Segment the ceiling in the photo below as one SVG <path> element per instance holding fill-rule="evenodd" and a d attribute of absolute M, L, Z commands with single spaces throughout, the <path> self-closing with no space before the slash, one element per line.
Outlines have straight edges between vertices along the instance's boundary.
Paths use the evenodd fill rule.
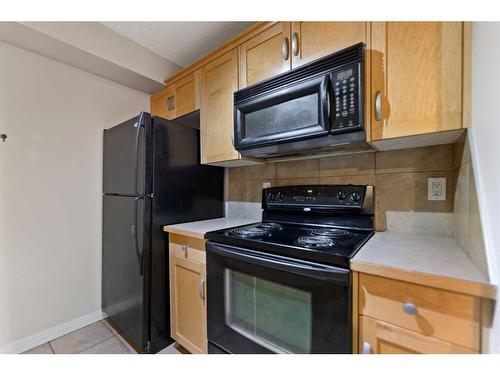
<path fill-rule="evenodd" d="M 180 66 L 184 67 L 194 62 L 221 44 L 239 33 L 255 22 L 102 22 L 105 26 L 147 48 Z"/>

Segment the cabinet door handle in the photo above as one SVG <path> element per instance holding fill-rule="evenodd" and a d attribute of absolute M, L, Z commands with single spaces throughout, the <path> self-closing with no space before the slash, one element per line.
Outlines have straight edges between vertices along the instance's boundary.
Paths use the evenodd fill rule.
<path fill-rule="evenodd" d="M 375 117 L 376 121 L 381 121 L 382 119 L 382 110 L 381 105 L 382 107 L 381 98 L 381 91 L 379 90 L 377 90 L 375 96 Z"/>
<path fill-rule="evenodd" d="M 292 54 L 295 56 L 297 56 L 299 52 L 299 48 L 298 39 L 299 37 L 297 32 L 294 32 L 292 35 Z"/>
<path fill-rule="evenodd" d="M 414 304 L 410 303 L 405 303 L 403 306 L 403 308 L 404 312 L 410 315 L 417 315 L 418 311 L 416 306 Z"/>
<path fill-rule="evenodd" d="M 173 109 L 172 106 L 172 98 L 170 95 L 167 99 L 168 109 L 169 111 Z"/>
<path fill-rule="evenodd" d="M 204 300 L 205 300 L 205 280 L 203 279 L 201 279 L 199 285 L 199 294 L 201 299 Z"/>
<path fill-rule="evenodd" d="M 175 110 L 175 95 L 172 95 L 171 98 L 171 109 L 174 110 Z"/>
<path fill-rule="evenodd" d="M 282 41 L 282 57 L 284 61 L 287 61 L 289 57 L 288 37 L 284 37 Z"/>
<path fill-rule="evenodd" d="M 364 343 L 363 341 L 362 354 L 371 354 L 371 344 L 369 342 L 365 341 Z"/>

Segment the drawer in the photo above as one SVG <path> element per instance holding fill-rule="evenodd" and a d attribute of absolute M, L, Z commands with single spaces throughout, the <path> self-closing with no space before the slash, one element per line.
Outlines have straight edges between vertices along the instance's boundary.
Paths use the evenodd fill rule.
<path fill-rule="evenodd" d="M 359 313 L 363 315 L 415 331 L 424 335 L 441 339 L 475 351 L 479 351 L 480 335 L 480 302 L 479 298 L 424 286 L 361 273 L 359 277 Z"/>
<path fill-rule="evenodd" d="M 360 332 L 361 336 L 359 353 L 368 354 L 459 354 L 470 354 L 477 353 L 472 350 L 456 345 L 443 340 L 428 336 L 387 323 L 364 316 L 360 316 Z"/>
<path fill-rule="evenodd" d="M 185 236 L 174 234 L 169 234 L 169 249 L 170 255 L 175 256 L 200 263 L 206 264 L 205 240 L 192 237 Z"/>

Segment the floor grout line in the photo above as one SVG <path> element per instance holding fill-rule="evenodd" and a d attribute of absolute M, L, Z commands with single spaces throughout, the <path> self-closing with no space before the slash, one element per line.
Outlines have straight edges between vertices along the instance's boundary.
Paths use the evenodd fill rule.
<path fill-rule="evenodd" d="M 102 322 L 104 326 L 112 335 L 88 347 L 77 353 L 72 353 L 75 354 L 81 354 L 82 352 L 87 350 L 113 337 L 114 333 L 107 327 L 103 320 L 99 320 Z M 65 354 L 63 353 L 56 353 L 52 346 L 51 341 L 53 341 L 71 334 L 79 330 L 79 329 L 78 329 L 52 340 L 47 342 L 51 348 L 54 354 Z M 81 328 L 80 329 L 82 329 L 88 326 L 97 323 L 98 321 Z"/>
<path fill-rule="evenodd" d="M 104 342 L 113 338 L 114 338 L 114 335 L 112 335 L 112 336 L 105 339 L 90 346 L 84 349 L 78 353 L 75 354 L 82 354 L 83 352 L 88 350 Z"/>
<path fill-rule="evenodd" d="M 82 354 L 86 351 L 104 342 L 113 338 L 116 338 L 120 343 L 122 345 L 132 354 L 137 354 L 134 348 L 131 347 L 126 341 L 119 333 L 119 332 L 109 325 L 105 320 L 100 320 L 110 334 L 112 335 L 100 341 L 89 346 L 78 352 L 72 354 Z M 40 345 L 48 344 L 52 354 L 64 354 L 62 353 L 56 353 L 56 352 L 52 344 L 52 342 L 62 337 L 69 335 L 78 330 L 75 330 L 57 338 L 53 340 L 48 341 Z"/>

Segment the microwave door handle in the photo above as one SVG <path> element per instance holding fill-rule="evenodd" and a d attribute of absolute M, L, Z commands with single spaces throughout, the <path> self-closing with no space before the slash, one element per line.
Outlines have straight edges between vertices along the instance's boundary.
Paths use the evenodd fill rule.
<path fill-rule="evenodd" d="M 321 84 L 321 95 L 323 102 L 323 113 L 326 117 L 324 122 L 326 123 L 330 123 L 331 111 L 331 104 L 330 99 L 331 101 L 330 92 L 330 76 L 326 75 L 323 80 Z"/>
<path fill-rule="evenodd" d="M 263 255 L 262 254 L 256 255 L 244 251 L 240 251 L 236 248 L 230 248 L 210 243 L 209 246 L 209 251 L 227 258 L 238 260 L 260 266 L 297 274 L 308 277 L 326 281 L 332 281 L 344 284 L 348 284 L 349 280 L 349 270 L 328 266 L 306 264 L 272 256 L 267 254 Z"/>

